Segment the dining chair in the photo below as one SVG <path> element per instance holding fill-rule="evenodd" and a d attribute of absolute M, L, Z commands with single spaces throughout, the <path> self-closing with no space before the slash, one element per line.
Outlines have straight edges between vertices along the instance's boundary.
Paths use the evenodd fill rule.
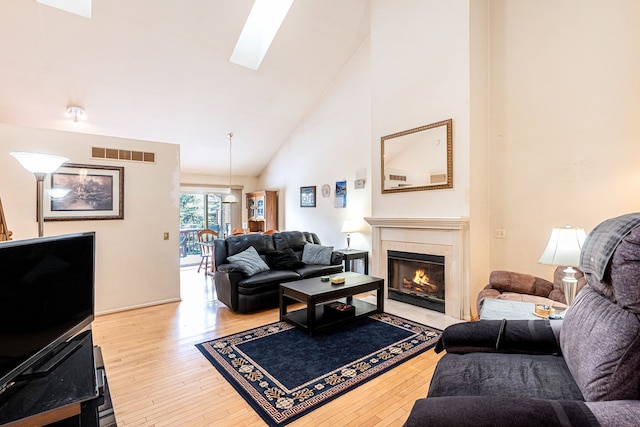
<path fill-rule="evenodd" d="M 234 228 L 231 233 L 232 236 L 243 235 L 241 234 L 246 234 L 244 229 L 242 228 Z"/>
<path fill-rule="evenodd" d="M 205 273 L 207 272 L 208 268 L 209 261 L 214 259 L 212 258 L 213 251 L 213 240 L 218 237 L 218 233 L 212 230 L 208 229 L 204 229 L 198 232 L 198 242 L 200 246 L 201 254 L 202 258 L 198 269 L 198 273 L 199 273 L 203 263 L 205 264 Z M 212 263 L 213 268 L 213 260 Z"/>

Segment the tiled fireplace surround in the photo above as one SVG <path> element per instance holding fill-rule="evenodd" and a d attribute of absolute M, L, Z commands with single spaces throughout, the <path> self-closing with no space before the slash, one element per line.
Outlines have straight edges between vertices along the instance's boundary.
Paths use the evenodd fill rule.
<path fill-rule="evenodd" d="M 445 316 L 463 320 L 470 320 L 470 291 L 469 276 L 465 267 L 469 265 L 468 260 L 468 235 L 469 219 L 464 217 L 452 218 L 387 218 L 369 217 L 364 219 L 370 224 L 372 231 L 372 245 L 371 274 L 384 279 L 386 284 L 388 279 L 387 270 L 387 251 L 391 250 L 445 256 Z M 385 286 L 385 305 L 388 301 L 388 293 Z M 410 306 L 413 311 L 415 306 Z"/>

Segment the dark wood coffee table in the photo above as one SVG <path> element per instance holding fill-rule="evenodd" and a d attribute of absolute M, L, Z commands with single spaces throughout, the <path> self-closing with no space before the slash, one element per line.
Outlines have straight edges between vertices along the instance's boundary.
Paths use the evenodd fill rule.
<path fill-rule="evenodd" d="M 346 279 L 345 283 L 336 286 L 330 282 L 324 282 L 318 277 L 280 284 L 279 298 L 280 314 L 280 320 L 289 322 L 303 329 L 311 335 L 318 330 L 330 327 L 340 323 L 370 314 L 384 312 L 384 280 L 379 278 L 352 272 L 346 272 L 332 275 L 330 277 L 342 276 Z M 335 301 L 340 301 L 355 307 L 355 311 L 344 316 L 333 316 L 325 315 L 325 308 L 324 304 Z M 377 291 L 377 304 L 375 305 L 353 298 L 354 295 L 373 290 Z M 289 298 L 306 304 L 306 308 L 287 313 L 287 304 Z"/>

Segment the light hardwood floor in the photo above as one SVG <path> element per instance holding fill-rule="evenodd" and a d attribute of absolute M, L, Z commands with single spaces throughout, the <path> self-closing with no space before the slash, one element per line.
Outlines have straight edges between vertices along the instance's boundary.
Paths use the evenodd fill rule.
<path fill-rule="evenodd" d="M 279 316 L 277 309 L 246 315 L 233 313 L 216 299 L 210 276 L 196 273 L 196 268 L 188 268 L 181 271 L 182 302 L 99 316 L 93 322 L 94 344 L 101 345 L 117 421 L 120 427 L 137 426 L 262 426 L 266 424 L 196 348 L 195 344 L 211 339 L 277 321 Z M 290 426 L 401 426 L 407 418 L 415 400 L 426 396 L 430 379 L 440 356 L 430 350 L 325 405 L 296 421 Z"/>

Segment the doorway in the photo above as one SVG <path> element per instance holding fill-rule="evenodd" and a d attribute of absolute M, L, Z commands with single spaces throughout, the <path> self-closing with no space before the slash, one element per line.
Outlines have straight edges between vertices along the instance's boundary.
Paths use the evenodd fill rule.
<path fill-rule="evenodd" d="M 204 229 L 210 229 L 217 232 L 222 237 L 223 225 L 230 222 L 230 213 L 228 205 L 222 203 L 223 194 L 203 192 L 180 192 L 180 265 L 181 267 L 199 264 L 201 259 L 200 247 L 198 244 L 198 232 Z"/>

